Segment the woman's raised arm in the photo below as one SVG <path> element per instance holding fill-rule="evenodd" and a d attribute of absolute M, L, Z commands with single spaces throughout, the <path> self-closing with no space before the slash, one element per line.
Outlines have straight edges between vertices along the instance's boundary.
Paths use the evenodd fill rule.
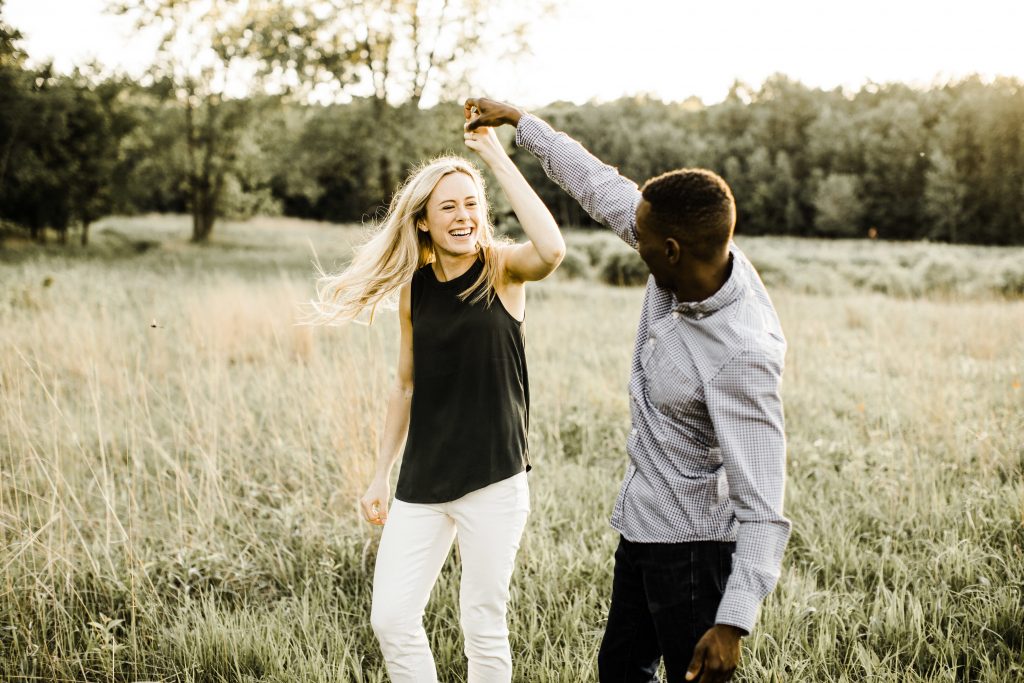
<path fill-rule="evenodd" d="M 542 279 L 555 270 L 564 257 L 566 246 L 558 226 L 550 212 L 507 154 L 492 128 L 477 128 L 474 132 L 465 132 L 465 145 L 479 154 L 494 174 L 506 195 L 529 241 L 511 248 L 506 251 L 505 270 L 511 279 L 522 281 L 533 281 Z"/>

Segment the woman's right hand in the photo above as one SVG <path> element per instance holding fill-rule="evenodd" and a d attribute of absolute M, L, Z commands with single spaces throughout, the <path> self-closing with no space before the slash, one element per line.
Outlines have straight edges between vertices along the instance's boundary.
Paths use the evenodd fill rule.
<path fill-rule="evenodd" d="M 494 168 L 495 164 L 508 159 L 508 155 L 498 138 L 493 128 L 481 127 L 471 132 L 467 130 L 464 134 L 465 145 L 475 151 L 488 166 Z"/>
<path fill-rule="evenodd" d="M 385 525 L 388 513 L 388 504 L 390 493 L 390 485 L 387 480 L 375 477 L 360 500 L 360 504 L 364 515 L 368 522 L 377 525 Z"/>

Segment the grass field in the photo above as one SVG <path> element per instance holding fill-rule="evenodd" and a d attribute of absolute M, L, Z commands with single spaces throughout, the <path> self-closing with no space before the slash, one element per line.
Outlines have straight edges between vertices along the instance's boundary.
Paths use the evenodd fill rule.
<path fill-rule="evenodd" d="M 359 230 L 281 220 L 222 225 L 210 247 L 188 246 L 182 217 L 155 217 L 102 222 L 90 250 L 7 246 L 0 263 L 0 681 L 386 681 L 368 620 L 372 563 L 378 532 L 359 520 L 354 505 L 368 478 L 398 344 L 396 320 L 385 314 L 374 326 L 312 330 L 294 325 L 297 304 L 311 296 L 311 245 L 327 266 L 343 258 Z M 746 641 L 739 681 L 1024 681 L 1024 303 L 1012 286 L 1024 251 L 854 242 L 808 242 L 740 238 L 739 243 L 764 270 L 790 343 L 784 387 L 790 455 L 786 507 L 794 529 L 779 585 L 764 607 L 759 627 Z M 642 290 L 599 284 L 597 252 L 615 248 L 601 235 L 573 235 L 574 270 L 528 289 L 527 335 L 532 391 L 532 511 L 514 577 L 510 625 L 517 681 L 592 681 L 609 593 L 615 535 L 606 522 L 626 463 L 627 371 Z M 457 612 L 457 562 L 444 569 L 428 610 L 427 626 L 443 681 L 465 681 Z"/>

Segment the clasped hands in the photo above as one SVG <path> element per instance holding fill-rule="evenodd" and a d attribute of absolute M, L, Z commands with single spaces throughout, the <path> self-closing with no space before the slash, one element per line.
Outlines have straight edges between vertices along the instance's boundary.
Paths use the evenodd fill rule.
<path fill-rule="evenodd" d="M 485 98 L 470 98 L 465 101 L 464 110 L 465 121 L 464 128 L 465 145 L 479 154 L 487 164 L 504 155 L 504 150 L 493 129 L 501 125 L 517 125 L 522 112 L 516 107 Z"/>

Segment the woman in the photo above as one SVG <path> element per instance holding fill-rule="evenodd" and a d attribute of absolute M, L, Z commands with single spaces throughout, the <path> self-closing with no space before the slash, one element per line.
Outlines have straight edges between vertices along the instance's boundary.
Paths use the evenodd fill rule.
<path fill-rule="evenodd" d="M 514 561 L 529 510 L 527 434 L 529 396 L 522 324 L 525 314 L 525 282 L 546 278 L 560 263 L 566 247 L 553 217 L 504 151 L 491 128 L 465 134 L 465 144 L 490 166 L 530 241 L 517 245 L 496 243 L 488 216 L 483 180 L 472 164 L 458 157 L 442 157 L 416 170 L 396 193 L 378 234 L 359 250 L 349 268 L 336 277 L 323 277 L 318 288 L 320 320 L 353 320 L 398 295 L 401 337 L 396 384 L 390 394 L 375 475 L 360 502 L 368 522 L 384 526 L 375 566 L 371 624 L 380 643 L 390 677 L 396 683 L 437 681 L 435 666 L 422 623 L 424 608 L 454 539 L 458 539 L 462 569 L 460 607 L 470 683 L 510 682 L 512 673 L 506 613 Z M 389 511 L 390 474 L 405 446 L 394 502 Z"/>

